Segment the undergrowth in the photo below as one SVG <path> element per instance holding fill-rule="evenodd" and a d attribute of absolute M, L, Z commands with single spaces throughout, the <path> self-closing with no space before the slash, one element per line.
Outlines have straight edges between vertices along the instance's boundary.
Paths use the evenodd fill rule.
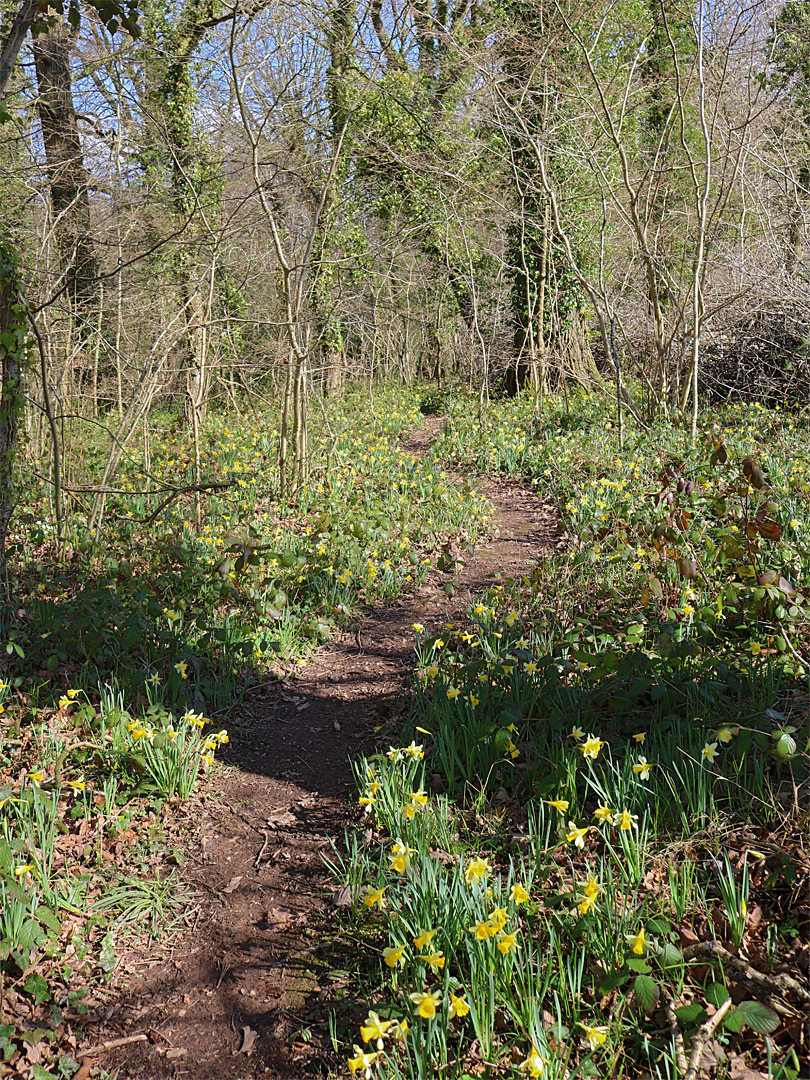
<path fill-rule="evenodd" d="M 795 417 L 732 409 L 707 418 L 703 442 L 694 449 L 672 428 L 629 433 L 622 448 L 603 408 L 586 398 L 570 416 L 553 400 L 538 417 L 529 402 L 495 403 L 480 423 L 476 402 L 456 398 L 447 405 L 451 421 L 434 453 L 457 466 L 514 474 L 557 502 L 567 537 L 527 578 L 502 581 L 473 602 L 464 626 L 416 627 L 411 725 L 356 763 L 360 822 L 330 863 L 337 882 L 351 891 L 351 918 L 366 943 L 355 995 L 368 1011 L 363 1025 L 332 1022 L 336 1045 L 343 1043 L 352 1074 L 384 1077 L 575 1076 L 693 1078 L 711 1065 L 714 1075 L 796 1080 L 809 1069 L 806 1036 L 808 930 L 800 899 L 808 885 L 803 824 L 808 780 L 806 607 L 808 467 L 799 451 L 807 430 Z"/>

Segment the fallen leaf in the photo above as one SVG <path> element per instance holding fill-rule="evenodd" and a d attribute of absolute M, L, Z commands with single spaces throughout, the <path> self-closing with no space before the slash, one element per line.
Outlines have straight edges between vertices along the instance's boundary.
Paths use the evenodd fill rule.
<path fill-rule="evenodd" d="M 166 1050 L 166 1056 L 167 1060 L 176 1060 L 185 1056 L 187 1051 L 182 1047 L 177 1047 Z"/>
<path fill-rule="evenodd" d="M 259 1034 L 247 1025 L 241 1028 L 242 1034 L 242 1041 L 237 1052 L 247 1054 L 251 1054 Z"/>
<path fill-rule="evenodd" d="M 241 875 L 235 877 L 231 879 L 226 887 L 222 891 L 226 894 L 231 894 L 236 890 L 243 879 Z"/>
<path fill-rule="evenodd" d="M 350 886 L 346 885 L 336 891 L 333 895 L 333 905 L 339 907 L 350 907 L 352 902 L 352 890 Z"/>

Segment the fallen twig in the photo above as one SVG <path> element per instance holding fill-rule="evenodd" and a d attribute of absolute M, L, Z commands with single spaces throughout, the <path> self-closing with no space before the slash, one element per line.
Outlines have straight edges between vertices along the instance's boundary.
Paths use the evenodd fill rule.
<path fill-rule="evenodd" d="M 82 1058 L 91 1056 L 127 1045 L 148 1041 L 148 1036 L 142 1033 L 140 1034 L 111 1040 L 80 1052 L 78 1056 Z"/>
<path fill-rule="evenodd" d="M 730 997 L 716 1010 L 718 1011 L 700 1027 L 693 1038 L 691 1052 L 688 1065 L 683 1080 L 695 1080 L 700 1069 L 703 1050 L 716 1029 L 722 1021 L 732 1004 Z"/>
<path fill-rule="evenodd" d="M 698 942 L 686 948 L 683 953 L 684 959 L 688 960 L 697 958 L 716 959 L 720 961 L 730 969 L 731 977 L 748 988 L 764 990 L 769 993 L 792 993 L 805 1003 L 810 1003 L 810 991 L 795 979 L 786 973 L 766 974 L 758 971 L 747 962 L 735 956 L 716 941 Z M 784 1006 L 777 1007 L 778 1003 L 771 1003 L 777 1011 L 790 1015 Z"/>

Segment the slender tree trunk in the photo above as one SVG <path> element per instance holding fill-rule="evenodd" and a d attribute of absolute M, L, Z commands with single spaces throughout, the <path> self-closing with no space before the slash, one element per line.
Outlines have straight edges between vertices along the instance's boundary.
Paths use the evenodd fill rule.
<path fill-rule="evenodd" d="M 61 269 L 66 276 L 70 306 L 77 326 L 86 326 L 97 304 L 98 263 L 91 235 L 91 217 L 88 184 L 72 91 L 70 64 L 70 35 L 62 17 L 56 16 L 54 26 L 34 39 L 33 48 L 38 88 L 38 105 L 49 183 L 54 236 Z"/>

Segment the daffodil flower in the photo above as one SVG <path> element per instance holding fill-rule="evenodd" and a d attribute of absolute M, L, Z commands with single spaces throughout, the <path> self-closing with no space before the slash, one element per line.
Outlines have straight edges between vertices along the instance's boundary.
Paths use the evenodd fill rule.
<path fill-rule="evenodd" d="M 27 874 L 35 869 L 35 864 L 25 864 L 15 867 L 14 872 L 15 876 L 19 879 L 23 879 Z"/>
<path fill-rule="evenodd" d="M 477 707 L 480 703 L 480 699 L 471 693 L 468 698 L 469 702 L 473 707 Z"/>
<path fill-rule="evenodd" d="M 448 1011 L 450 1019 L 458 1018 L 463 1019 L 470 1011 L 470 1006 L 466 1000 L 462 995 L 456 995 L 450 992 L 450 1003 Z"/>
<path fill-rule="evenodd" d="M 386 756 L 390 762 L 395 763 L 401 760 L 404 755 L 404 751 L 398 748 L 390 747 L 386 754 Z"/>
<path fill-rule="evenodd" d="M 489 860 L 479 857 L 471 859 L 465 868 L 464 875 L 468 886 L 472 885 L 474 881 L 487 877 L 492 872 L 492 866 Z"/>
<path fill-rule="evenodd" d="M 645 932 L 643 926 L 642 926 L 636 935 L 627 935 L 627 942 L 631 945 L 633 953 L 639 956 L 643 955 L 646 945 Z"/>
<path fill-rule="evenodd" d="M 450 687 L 446 692 L 446 696 L 448 700 L 453 700 L 459 696 L 461 692 L 460 690 L 456 688 Z"/>
<path fill-rule="evenodd" d="M 404 749 L 403 753 L 415 760 L 420 760 L 424 758 L 424 750 L 422 745 L 417 745 L 413 740 L 410 745 Z"/>
<path fill-rule="evenodd" d="M 556 800 L 543 800 L 546 804 L 556 809 L 560 814 L 564 814 L 568 810 L 570 803 L 566 800 L 558 799 Z"/>
<path fill-rule="evenodd" d="M 633 772 L 643 781 L 648 779 L 650 774 L 650 769 L 653 767 L 654 763 L 648 763 L 645 756 L 641 756 L 638 761 L 632 765 Z"/>
<path fill-rule="evenodd" d="M 715 734 L 715 738 L 726 745 L 731 742 L 734 734 L 733 730 L 728 727 L 720 727 Z"/>
<path fill-rule="evenodd" d="M 420 622 L 416 622 L 412 625 L 412 629 L 417 633 L 421 633 L 424 632 L 424 627 Z"/>
<path fill-rule="evenodd" d="M 702 758 L 711 764 L 718 757 L 717 742 L 714 742 L 705 744 L 702 750 Z"/>
<path fill-rule="evenodd" d="M 506 910 L 502 908 L 495 908 L 490 914 L 489 918 L 491 922 L 498 926 L 498 930 L 502 930 L 508 920 L 508 915 Z"/>
<path fill-rule="evenodd" d="M 86 784 L 84 779 L 79 779 L 75 780 L 67 780 L 67 785 L 77 792 L 85 790 Z"/>
<path fill-rule="evenodd" d="M 591 1050 L 595 1050 L 606 1041 L 608 1028 L 602 1025 L 597 1025 L 591 1026 L 579 1021 L 579 1025 L 583 1028 L 585 1033 L 585 1037 Z"/>
<path fill-rule="evenodd" d="M 378 1014 L 370 1010 L 366 1022 L 366 1024 L 360 1027 L 360 1033 L 362 1038 L 365 1043 L 376 1042 L 376 1046 L 378 1050 L 382 1050 L 384 1046 L 384 1039 L 388 1031 L 393 1025 L 393 1021 L 381 1020 Z"/>
<path fill-rule="evenodd" d="M 519 1066 L 520 1071 L 527 1073 L 529 1077 L 535 1080 L 544 1075 L 547 1062 L 537 1051 L 532 1043 L 530 1051 L 527 1057 Z"/>
<path fill-rule="evenodd" d="M 420 949 L 424 949 L 426 945 L 428 945 L 437 932 L 437 929 L 422 930 L 419 935 L 413 939 L 413 944 Z"/>
<path fill-rule="evenodd" d="M 370 908 L 376 905 L 382 908 L 384 899 L 384 893 L 387 886 L 383 886 L 379 889 L 375 889 L 370 886 L 366 886 L 363 901 L 364 905 Z"/>
<path fill-rule="evenodd" d="M 598 820 L 600 824 L 606 824 L 612 822 L 614 815 L 614 811 L 610 808 L 600 804 L 594 812 L 594 817 Z"/>
<path fill-rule="evenodd" d="M 392 969 L 398 964 L 404 967 L 404 962 L 403 955 L 405 950 L 405 946 L 398 946 L 394 947 L 388 947 L 384 949 L 382 954 L 385 964 Z"/>
<path fill-rule="evenodd" d="M 584 839 L 589 830 L 589 827 L 577 827 L 574 822 L 569 820 L 568 825 L 570 831 L 566 833 L 566 841 L 573 844 L 579 849 L 584 849 Z"/>
<path fill-rule="evenodd" d="M 638 820 L 638 815 L 631 814 L 628 810 L 624 810 L 616 815 L 614 821 L 622 831 L 628 831 L 637 826 Z"/>
<path fill-rule="evenodd" d="M 640 733 L 634 734 L 633 738 L 635 742 L 639 744 L 643 744 L 645 740 L 646 736 L 646 732 L 642 732 Z"/>
<path fill-rule="evenodd" d="M 187 680 L 188 664 L 182 661 L 174 664 L 174 670 L 180 675 L 181 679 Z"/>
<path fill-rule="evenodd" d="M 410 999 L 417 1008 L 418 1015 L 424 1019 L 432 1019 L 436 1014 L 441 997 L 441 993 L 438 989 L 433 991 L 424 993 L 416 992 L 410 994 Z"/>
<path fill-rule="evenodd" d="M 437 972 L 445 967 L 446 959 L 442 952 L 428 954 L 420 954 L 418 958 L 429 966 L 434 973 L 439 973 Z"/>
<path fill-rule="evenodd" d="M 395 1020 L 390 1032 L 390 1037 L 396 1041 L 400 1042 L 404 1042 L 407 1036 L 410 1026 L 409 1022 L 405 1017 L 400 1020 Z"/>
<path fill-rule="evenodd" d="M 599 753 L 605 744 L 604 741 L 591 734 L 580 747 L 581 751 L 586 758 L 596 759 Z"/>
<path fill-rule="evenodd" d="M 522 884 L 518 883 L 514 883 L 511 888 L 509 897 L 510 901 L 514 902 L 519 905 L 525 902 L 529 899 L 529 894 Z"/>
<path fill-rule="evenodd" d="M 380 1055 L 379 1051 L 371 1053 L 365 1053 L 355 1044 L 354 1049 L 355 1057 L 348 1058 L 348 1065 L 353 1076 L 355 1076 L 362 1071 L 363 1080 L 371 1080 L 372 1074 L 372 1066 Z"/>
<path fill-rule="evenodd" d="M 491 920 L 487 919 L 478 922 L 469 928 L 470 933 L 474 934 L 477 940 L 482 941 L 488 940 L 499 932 L 499 926 Z"/>
<path fill-rule="evenodd" d="M 576 740 L 580 740 L 584 738 L 584 732 L 577 726 L 572 728 L 570 733 L 570 737 Z"/>
<path fill-rule="evenodd" d="M 432 679 L 437 677 L 439 673 L 439 668 L 434 664 L 432 664 L 427 667 L 425 672 L 428 677 Z"/>
<path fill-rule="evenodd" d="M 518 932 L 516 929 L 514 932 L 510 933 L 501 932 L 498 937 L 497 946 L 498 950 L 503 954 L 507 954 L 516 946 L 516 937 Z"/>

